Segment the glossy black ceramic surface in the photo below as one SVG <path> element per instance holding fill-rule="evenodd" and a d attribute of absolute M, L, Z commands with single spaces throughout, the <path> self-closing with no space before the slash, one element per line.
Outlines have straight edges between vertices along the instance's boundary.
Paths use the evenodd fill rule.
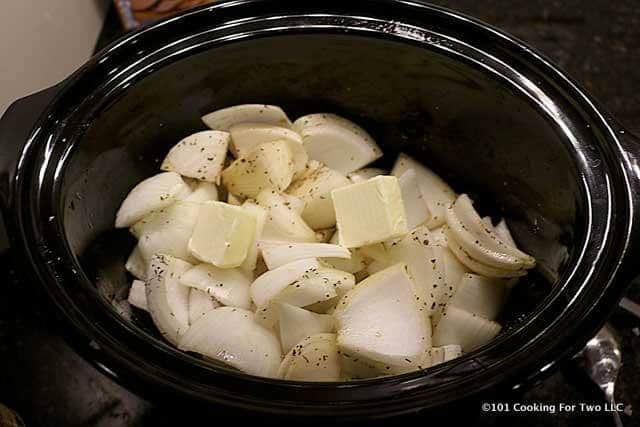
<path fill-rule="evenodd" d="M 110 46 L 57 88 L 17 104 L 0 123 L 0 143 L 16 148 L 16 163 L 3 165 L 6 216 L 13 243 L 24 252 L 24 267 L 45 286 L 78 349 L 113 376 L 139 391 L 253 411 L 307 416 L 384 417 L 431 408 L 473 396 L 488 389 L 519 387 L 549 370 L 557 360 L 575 351 L 604 321 L 638 268 L 625 261 L 638 250 L 636 142 L 613 123 L 583 92 L 536 53 L 504 35 L 474 21 L 437 8 L 407 2 L 378 0 L 354 4 L 331 0 L 306 2 L 250 0 L 229 2 L 185 14 L 130 35 Z M 129 280 L 122 266 L 134 242 L 126 231 L 111 231 L 117 207 L 135 183 L 158 170 L 158 163 L 171 145 L 189 133 L 202 128 L 199 116 L 217 108 L 245 102 L 262 102 L 280 105 L 292 116 L 325 110 L 348 116 L 369 130 L 389 156 L 381 165 L 389 166 L 395 152 L 406 151 L 443 175 L 459 192 L 469 192 L 488 204 L 480 209 L 497 217 L 505 215 L 520 245 L 537 257 L 542 268 L 512 294 L 512 309 L 505 314 L 506 332 L 485 348 L 437 368 L 396 377 L 341 384 L 304 384 L 254 378 L 179 352 L 160 340 L 144 316 L 121 304 Z M 36 123 L 34 115 L 48 105 Z"/>

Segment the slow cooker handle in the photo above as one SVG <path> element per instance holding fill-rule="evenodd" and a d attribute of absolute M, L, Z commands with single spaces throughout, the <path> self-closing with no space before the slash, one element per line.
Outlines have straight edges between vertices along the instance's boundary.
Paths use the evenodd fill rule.
<path fill-rule="evenodd" d="M 11 199 L 10 193 L 18 160 L 39 117 L 58 92 L 60 85 L 54 86 L 18 100 L 12 103 L 0 119 L 0 205 L 5 222 L 8 218 Z M 4 225 L 0 221 L 1 232 L 5 232 Z"/>

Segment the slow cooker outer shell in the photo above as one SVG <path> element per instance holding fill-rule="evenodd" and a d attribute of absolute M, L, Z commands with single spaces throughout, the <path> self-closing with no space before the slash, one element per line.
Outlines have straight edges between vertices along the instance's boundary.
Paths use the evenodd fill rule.
<path fill-rule="evenodd" d="M 59 88 L 60 93 L 34 127 L 16 165 L 5 164 L 6 171 L 15 166 L 6 216 L 14 244 L 24 252 L 26 268 L 47 289 L 80 349 L 106 372 L 128 384 L 153 385 L 158 393 L 169 392 L 200 401 L 263 412 L 319 416 L 389 416 L 436 406 L 500 385 L 507 387 L 537 376 L 542 368 L 575 350 L 605 319 L 636 269 L 626 264 L 619 269 L 622 256 L 637 253 L 637 219 L 633 217 L 638 185 L 636 143 L 628 134 L 617 134 L 618 126 L 603 119 L 599 110 L 568 80 L 529 49 L 487 27 L 437 8 L 405 2 L 373 1 L 366 6 L 329 1 L 300 3 L 252 0 L 227 3 L 190 12 L 128 36 L 101 53 Z M 561 123 L 572 127 L 563 131 L 591 139 L 570 141 L 580 158 L 574 159 L 591 205 L 585 207 L 605 217 L 592 219 L 592 234 L 600 234 L 607 247 L 586 249 L 570 280 L 556 283 L 555 297 L 545 301 L 567 320 L 564 331 L 549 318 L 528 318 L 520 328 L 546 321 L 550 327 L 539 329 L 540 337 L 511 336 L 498 340 L 483 351 L 425 373 L 341 385 L 297 384 L 259 379 L 226 370 L 178 353 L 124 320 L 110 308 L 80 269 L 65 240 L 68 234 L 63 222 L 68 200 L 61 200 L 62 178 L 79 141 L 91 130 L 92 107 L 119 100 L 147 74 L 161 73 L 172 60 L 211 48 L 207 43 L 217 38 L 220 46 L 237 38 L 258 38 L 267 35 L 262 30 L 279 26 L 278 31 L 326 33 L 366 36 L 435 49 L 469 63 L 496 55 L 500 60 L 475 66 L 510 82 L 525 98 L 541 101 L 539 108 Z M 27 107 L 36 102 L 44 104 L 51 91 L 16 105 L 6 115 L 28 122 Z M 14 133 L 20 128 L 5 118 L 0 126 L 3 145 L 25 140 Z M 517 343 L 527 350 L 527 339 L 537 343 L 528 354 L 512 351 Z M 450 37 L 421 38 L 426 29 L 440 31 Z M 566 291 L 576 290 L 588 303 L 573 300 Z M 484 50 L 478 51 L 454 39 L 467 39 Z M 165 47 L 177 34 L 185 36 L 172 47 Z M 218 25 L 245 17 L 245 21 L 227 27 Z M 581 122 L 591 125 L 589 133 L 576 125 Z M 554 99 L 541 99 L 547 93 L 557 94 Z M 269 20 L 251 20 L 257 16 L 270 16 Z M 517 72 L 503 65 L 508 62 Z M 317 16 L 321 13 L 342 16 Z M 299 13 L 306 16 L 288 17 Z"/>

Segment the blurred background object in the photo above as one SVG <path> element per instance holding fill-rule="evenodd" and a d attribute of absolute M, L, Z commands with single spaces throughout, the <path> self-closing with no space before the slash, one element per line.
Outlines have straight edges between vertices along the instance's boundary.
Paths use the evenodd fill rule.
<path fill-rule="evenodd" d="M 24 427 L 24 424 L 19 416 L 14 412 L 8 408 L 4 405 L 0 403 L 0 427 Z"/>
<path fill-rule="evenodd" d="M 54 1 L 33 0 L 3 1 L 0 16 L 0 56 L 2 63 L 0 70 L 0 116 L 12 101 L 57 83 L 62 80 L 86 61 L 92 54 L 109 6 L 109 0 L 58 0 Z"/>
<path fill-rule="evenodd" d="M 117 9 L 124 27 L 128 30 L 135 28 L 145 23 L 154 21 L 178 12 L 202 5 L 215 2 L 218 0 L 114 0 Z"/>

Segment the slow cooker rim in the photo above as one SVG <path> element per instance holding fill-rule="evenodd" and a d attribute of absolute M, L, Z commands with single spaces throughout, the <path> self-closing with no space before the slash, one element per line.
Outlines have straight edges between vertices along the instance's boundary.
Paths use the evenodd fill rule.
<path fill-rule="evenodd" d="M 104 51 L 102 55 L 96 58 L 84 67 L 81 71 L 84 70 L 92 64 L 95 64 L 100 58 L 104 56 Z M 607 124 L 606 121 L 601 122 L 607 127 L 605 129 L 609 131 L 610 135 L 615 136 L 612 131 Z M 419 373 L 415 374 L 406 374 L 410 376 L 406 379 L 417 377 L 422 375 Z M 56 226 L 60 226 L 63 225 L 57 221 L 61 221 L 61 219 L 59 218 L 54 222 Z M 30 246 L 30 243 L 34 243 L 25 241 L 23 246 Z M 598 110 L 594 107 L 592 112 L 595 112 L 601 115 Z M 32 142 L 35 142 L 37 138 L 36 139 L 37 134 L 32 137 Z M 20 186 L 19 184 L 23 181 L 19 180 L 17 182 L 18 191 Z M 381 382 L 389 379 L 386 379 L 382 380 L 372 380 L 370 381 Z M 41 119 L 40 125 L 44 125 L 44 119 L 45 118 Z M 187 16 L 193 13 L 198 13 L 198 11 L 194 12 L 189 12 L 189 13 L 184 16 Z M 449 367 L 445 364 L 441 369 L 445 369 Z M 248 3 L 255 2 L 255 0 L 251 1 L 243 2 L 241 3 Z M 152 27 L 150 28 L 143 31 L 150 31 L 154 28 Z M 72 85 L 72 84 L 68 82 L 67 87 L 73 86 Z M 404 378 L 404 376 L 402 377 L 394 377 L 394 379 Z M 14 194 L 23 194 L 19 191 Z M 359 383 L 361 382 L 355 384 L 359 384 L 367 383 L 369 382 L 365 382 Z M 19 220 L 22 224 L 22 218 L 19 218 Z M 46 280 L 45 276 L 40 278 Z M 123 43 L 127 41 L 125 40 L 121 42 L 119 43 Z M 29 154 L 27 152 L 27 150 L 25 150 L 25 154 Z M 55 101 L 51 105 L 55 105 Z M 559 75 L 564 78 L 564 75 Z M 590 99 L 585 96 L 585 99 Z M 60 229 L 56 231 L 59 233 Z M 213 7 L 210 7 L 206 9 L 209 9 Z M 184 20 L 184 17 L 180 18 Z M 523 47 L 518 45 L 517 47 Z M 53 112 L 53 109 L 49 110 Z M 135 35 L 130 37 L 135 37 Z M 72 80 L 69 82 L 72 82 L 73 78 Z M 33 261 L 33 257 L 31 260 Z M 109 51 L 110 49 L 106 50 Z M 513 40 L 510 41 L 513 42 Z"/>

